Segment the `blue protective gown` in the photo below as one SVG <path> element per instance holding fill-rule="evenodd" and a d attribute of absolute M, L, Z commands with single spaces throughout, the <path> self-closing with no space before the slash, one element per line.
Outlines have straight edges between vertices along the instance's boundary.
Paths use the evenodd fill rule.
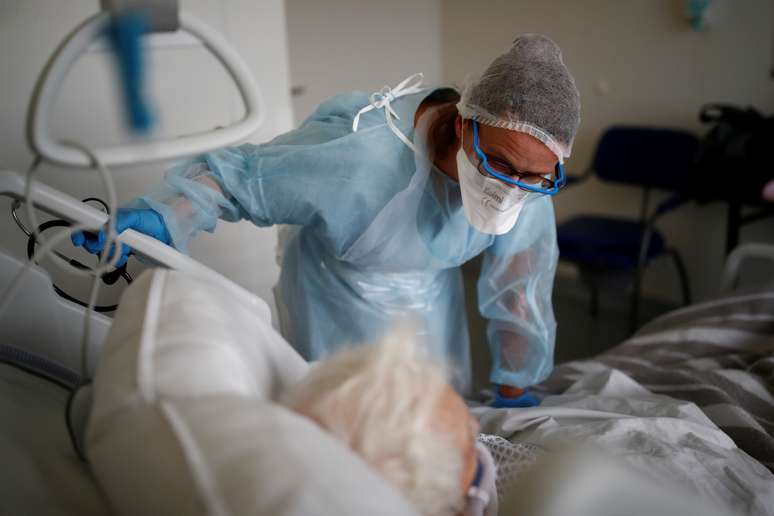
<path fill-rule="evenodd" d="M 133 207 L 149 207 L 163 215 L 175 247 L 185 251 L 188 240 L 199 230 L 213 231 L 219 218 L 229 221 L 247 219 L 259 226 L 282 224 L 295 225 L 283 244 L 283 261 L 278 288 L 283 335 L 308 360 L 318 359 L 340 347 L 375 341 L 398 315 L 414 313 L 434 353 L 451 363 L 456 386 L 465 391 L 470 381 L 470 357 L 461 265 L 484 251 L 483 269 L 477 286 L 481 313 L 489 320 L 487 334 L 493 362 L 492 382 L 526 388 L 544 379 L 552 369 L 555 329 L 551 293 L 558 255 L 553 207 L 549 197 L 535 195 L 528 200 L 513 230 L 501 236 L 480 233 L 469 224 L 463 211 L 459 184 L 432 166 L 424 156 L 413 152 L 387 127 L 382 109 L 363 114 L 357 133 L 352 131 L 353 116 L 370 101 L 367 93 L 353 92 L 326 100 L 300 127 L 260 146 L 247 144 L 214 152 L 181 164 L 168 171 L 162 188 L 133 202 Z M 413 126 L 415 111 L 430 90 L 394 100 L 398 128 L 421 147 Z M 222 189 L 222 195 L 211 187 L 213 181 Z"/>

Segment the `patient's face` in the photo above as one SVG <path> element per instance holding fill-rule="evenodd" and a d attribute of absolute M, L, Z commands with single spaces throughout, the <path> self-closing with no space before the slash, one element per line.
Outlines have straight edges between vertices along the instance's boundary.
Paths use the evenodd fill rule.
<path fill-rule="evenodd" d="M 460 487 L 464 495 L 473 481 L 476 472 L 477 460 L 475 448 L 475 442 L 479 429 L 479 423 L 473 418 L 463 400 L 450 385 L 446 385 L 439 399 L 436 409 L 433 426 L 434 430 L 440 434 L 444 434 L 450 437 L 455 446 L 459 448 L 463 458 L 463 467 L 460 482 Z"/>

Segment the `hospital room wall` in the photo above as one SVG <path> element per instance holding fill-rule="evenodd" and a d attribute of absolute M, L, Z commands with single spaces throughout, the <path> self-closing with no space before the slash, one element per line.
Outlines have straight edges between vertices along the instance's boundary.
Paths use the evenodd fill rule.
<path fill-rule="evenodd" d="M 25 112 L 33 85 L 48 56 L 68 31 L 99 9 L 99 0 L 1 0 L 0 5 L 0 61 L 4 71 L 0 76 L 0 144 L 1 168 L 23 171 L 32 159 L 24 138 Z M 246 60 L 259 84 L 267 113 L 264 125 L 250 139 L 256 143 L 292 128 L 284 4 L 281 0 L 256 2 L 251 0 L 181 0 L 181 9 L 196 15 L 225 35 Z M 154 44 L 149 73 L 150 88 L 159 118 L 159 135 L 175 135 L 227 125 L 240 117 L 243 111 L 236 89 L 218 64 L 201 45 L 173 39 L 165 44 Z M 120 126 L 121 114 L 108 54 L 103 50 L 95 50 L 82 57 L 74 67 L 62 90 L 53 121 L 53 132 L 56 136 L 89 144 L 117 142 L 126 137 Z M 220 222 L 216 235 L 204 234 L 191 245 L 191 255 L 272 302 L 271 288 L 279 274 L 274 259 L 276 232 L 273 228 L 259 230 L 246 222 L 232 224 Z M 79 198 L 105 195 L 94 172 L 44 166 L 41 175 L 43 181 Z M 147 191 L 159 183 L 166 164 L 123 167 L 113 171 L 120 202 L 125 202 Z M 9 200 L 0 199 L 0 246 L 22 256 L 25 243 L 23 236 L 12 223 L 8 214 Z M 59 282 L 81 296 L 86 293 L 85 282 L 69 278 L 50 266 Z M 105 296 L 105 302 L 117 297 L 115 290 Z"/>
<path fill-rule="evenodd" d="M 442 77 L 440 23 L 441 0 L 393 0 L 386 4 L 371 1 L 353 0 L 286 0 L 291 82 L 297 92 L 292 99 L 297 124 L 313 112 L 319 103 L 334 95 L 352 90 L 377 91 L 385 85 L 395 85 L 412 73 L 423 72 L 428 85 L 439 84 Z"/>
<path fill-rule="evenodd" d="M 708 11 L 709 29 L 701 32 L 692 31 L 684 16 L 687 0 L 657 0 L 622 2 L 618 0 L 565 0 L 539 1 L 490 0 L 484 3 L 461 0 L 445 0 L 442 13 L 444 79 L 460 83 L 467 72 L 477 72 L 504 49 L 518 33 L 543 32 L 559 42 L 566 62 L 575 76 L 582 96 L 582 124 L 567 169 L 572 173 L 581 173 L 589 164 L 596 142 L 604 129 L 614 123 L 654 125 L 704 131 L 698 120 L 699 107 L 706 102 L 725 102 L 744 106 L 753 105 L 765 113 L 774 113 L 774 81 L 769 76 L 774 36 L 774 3 L 770 0 L 713 0 Z M 725 243 L 725 208 L 717 204 L 686 207 L 666 216 L 660 226 L 686 259 L 696 299 L 711 295 L 717 290 Z M 640 203 L 639 193 L 630 188 L 593 181 L 559 195 L 555 203 L 559 222 L 581 212 L 637 216 Z M 669 260 L 654 263 L 646 275 L 647 289 L 651 295 L 677 301 L 679 297 L 676 275 Z M 744 227 L 742 241 L 774 241 L 774 223 L 770 220 Z M 560 271 L 571 275 L 574 269 L 562 267 Z"/>

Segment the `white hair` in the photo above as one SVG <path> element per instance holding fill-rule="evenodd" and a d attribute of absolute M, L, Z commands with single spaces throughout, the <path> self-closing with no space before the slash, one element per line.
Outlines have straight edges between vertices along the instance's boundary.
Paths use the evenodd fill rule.
<path fill-rule="evenodd" d="M 443 431 L 432 424 L 440 394 L 448 387 L 443 369 L 431 361 L 424 347 L 419 345 L 413 332 L 399 330 L 388 335 L 378 343 L 344 350 L 320 362 L 285 396 L 285 403 L 291 408 L 313 419 L 326 430 L 342 441 L 399 490 L 423 516 L 446 516 L 458 513 L 463 506 L 460 482 L 463 466 L 463 453 Z"/>

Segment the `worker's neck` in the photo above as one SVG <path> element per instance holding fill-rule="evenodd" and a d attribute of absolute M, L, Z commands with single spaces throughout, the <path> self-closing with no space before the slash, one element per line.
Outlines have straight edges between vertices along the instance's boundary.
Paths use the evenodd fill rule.
<path fill-rule="evenodd" d="M 455 132 L 454 124 L 457 114 L 456 108 L 453 104 L 427 105 L 423 102 L 416 111 L 414 123 L 417 130 L 424 133 L 428 148 L 427 151 L 433 164 L 439 171 L 453 180 L 458 181 L 456 161 L 456 155 L 461 143 Z"/>
<path fill-rule="evenodd" d="M 433 163 L 437 169 L 455 181 L 459 181 L 458 177 L 456 161 L 456 155 L 459 149 L 460 143 L 458 140 L 455 145 L 447 147 L 443 153 L 437 155 L 435 159 L 433 159 Z"/>

